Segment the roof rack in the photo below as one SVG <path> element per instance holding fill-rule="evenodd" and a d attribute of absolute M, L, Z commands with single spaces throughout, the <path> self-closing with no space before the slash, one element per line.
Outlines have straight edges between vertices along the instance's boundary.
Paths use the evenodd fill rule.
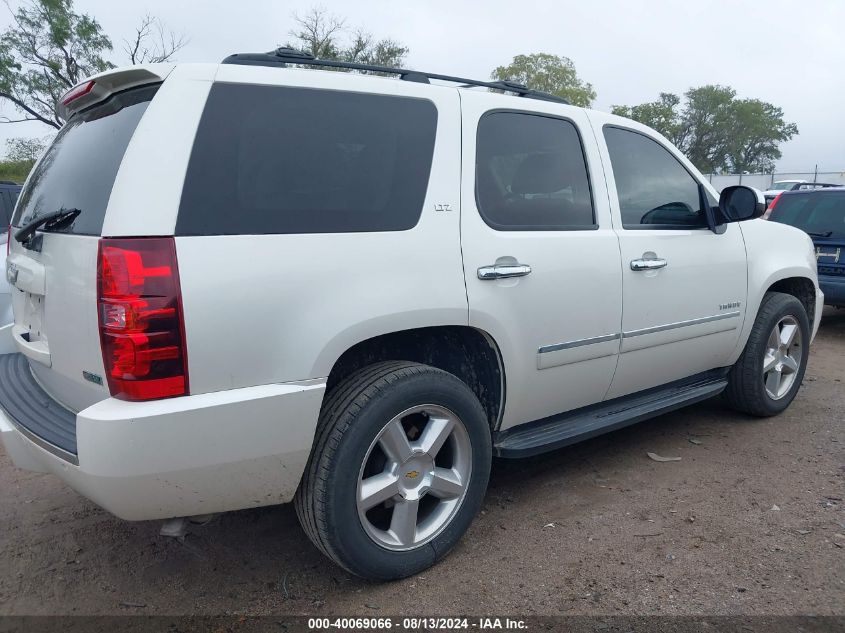
<path fill-rule="evenodd" d="M 316 66 L 373 72 L 398 75 L 401 80 L 429 84 L 434 80 L 460 84 L 460 88 L 483 87 L 508 92 L 524 97 L 566 104 L 570 103 L 562 98 L 548 93 L 531 89 L 524 85 L 510 81 L 495 81 L 491 82 L 475 80 L 452 76 L 406 69 L 360 63 L 318 59 L 309 53 L 286 47 L 282 47 L 268 53 L 241 53 L 228 56 L 221 63 L 226 64 L 268 66 L 279 66 L 284 67 L 288 64 Z"/>

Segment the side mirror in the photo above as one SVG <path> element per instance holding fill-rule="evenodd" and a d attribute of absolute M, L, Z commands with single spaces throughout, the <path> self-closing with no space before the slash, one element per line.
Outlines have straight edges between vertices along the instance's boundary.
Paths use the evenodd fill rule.
<path fill-rule="evenodd" d="M 719 209 L 726 222 L 737 222 L 761 217 L 765 211 L 765 200 L 761 192 L 755 188 L 739 185 L 725 187 L 720 194 Z"/>

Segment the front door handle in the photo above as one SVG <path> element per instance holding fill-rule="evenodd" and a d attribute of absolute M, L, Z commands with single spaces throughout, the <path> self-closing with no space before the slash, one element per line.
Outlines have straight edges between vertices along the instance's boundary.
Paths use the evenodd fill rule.
<path fill-rule="evenodd" d="M 480 280 L 492 280 L 526 276 L 531 273 L 531 266 L 524 264 L 516 263 L 514 264 L 500 264 L 480 267 L 477 271 L 477 275 Z"/>
<path fill-rule="evenodd" d="M 642 258 L 640 259 L 635 259 L 630 262 L 630 267 L 632 271 L 643 271 L 660 269 L 666 267 L 668 263 L 666 259 L 658 258 Z"/>

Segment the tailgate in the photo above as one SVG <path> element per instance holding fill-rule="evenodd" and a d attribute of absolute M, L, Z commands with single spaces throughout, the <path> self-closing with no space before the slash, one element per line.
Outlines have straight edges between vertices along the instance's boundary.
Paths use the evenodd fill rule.
<path fill-rule="evenodd" d="M 125 152 L 141 119 L 160 86 L 156 83 L 121 90 L 73 115 L 61 130 L 31 174 L 22 192 L 12 222 L 12 236 L 7 264 L 7 277 L 11 285 L 14 322 L 12 333 L 16 349 L 29 358 L 29 364 L 37 381 L 52 397 L 71 410 L 78 411 L 109 396 L 104 375 L 97 314 L 97 269 L 98 247 L 113 186 Z M 61 219 L 49 221 L 50 215 Z"/>

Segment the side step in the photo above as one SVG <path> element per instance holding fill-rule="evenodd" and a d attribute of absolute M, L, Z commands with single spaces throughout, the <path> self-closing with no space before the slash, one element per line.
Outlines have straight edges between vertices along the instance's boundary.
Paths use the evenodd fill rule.
<path fill-rule="evenodd" d="M 495 434 L 493 451 L 496 456 L 510 458 L 528 457 L 567 446 L 712 397 L 722 392 L 727 385 L 726 370 L 718 370 L 664 386 L 521 425 Z"/>

